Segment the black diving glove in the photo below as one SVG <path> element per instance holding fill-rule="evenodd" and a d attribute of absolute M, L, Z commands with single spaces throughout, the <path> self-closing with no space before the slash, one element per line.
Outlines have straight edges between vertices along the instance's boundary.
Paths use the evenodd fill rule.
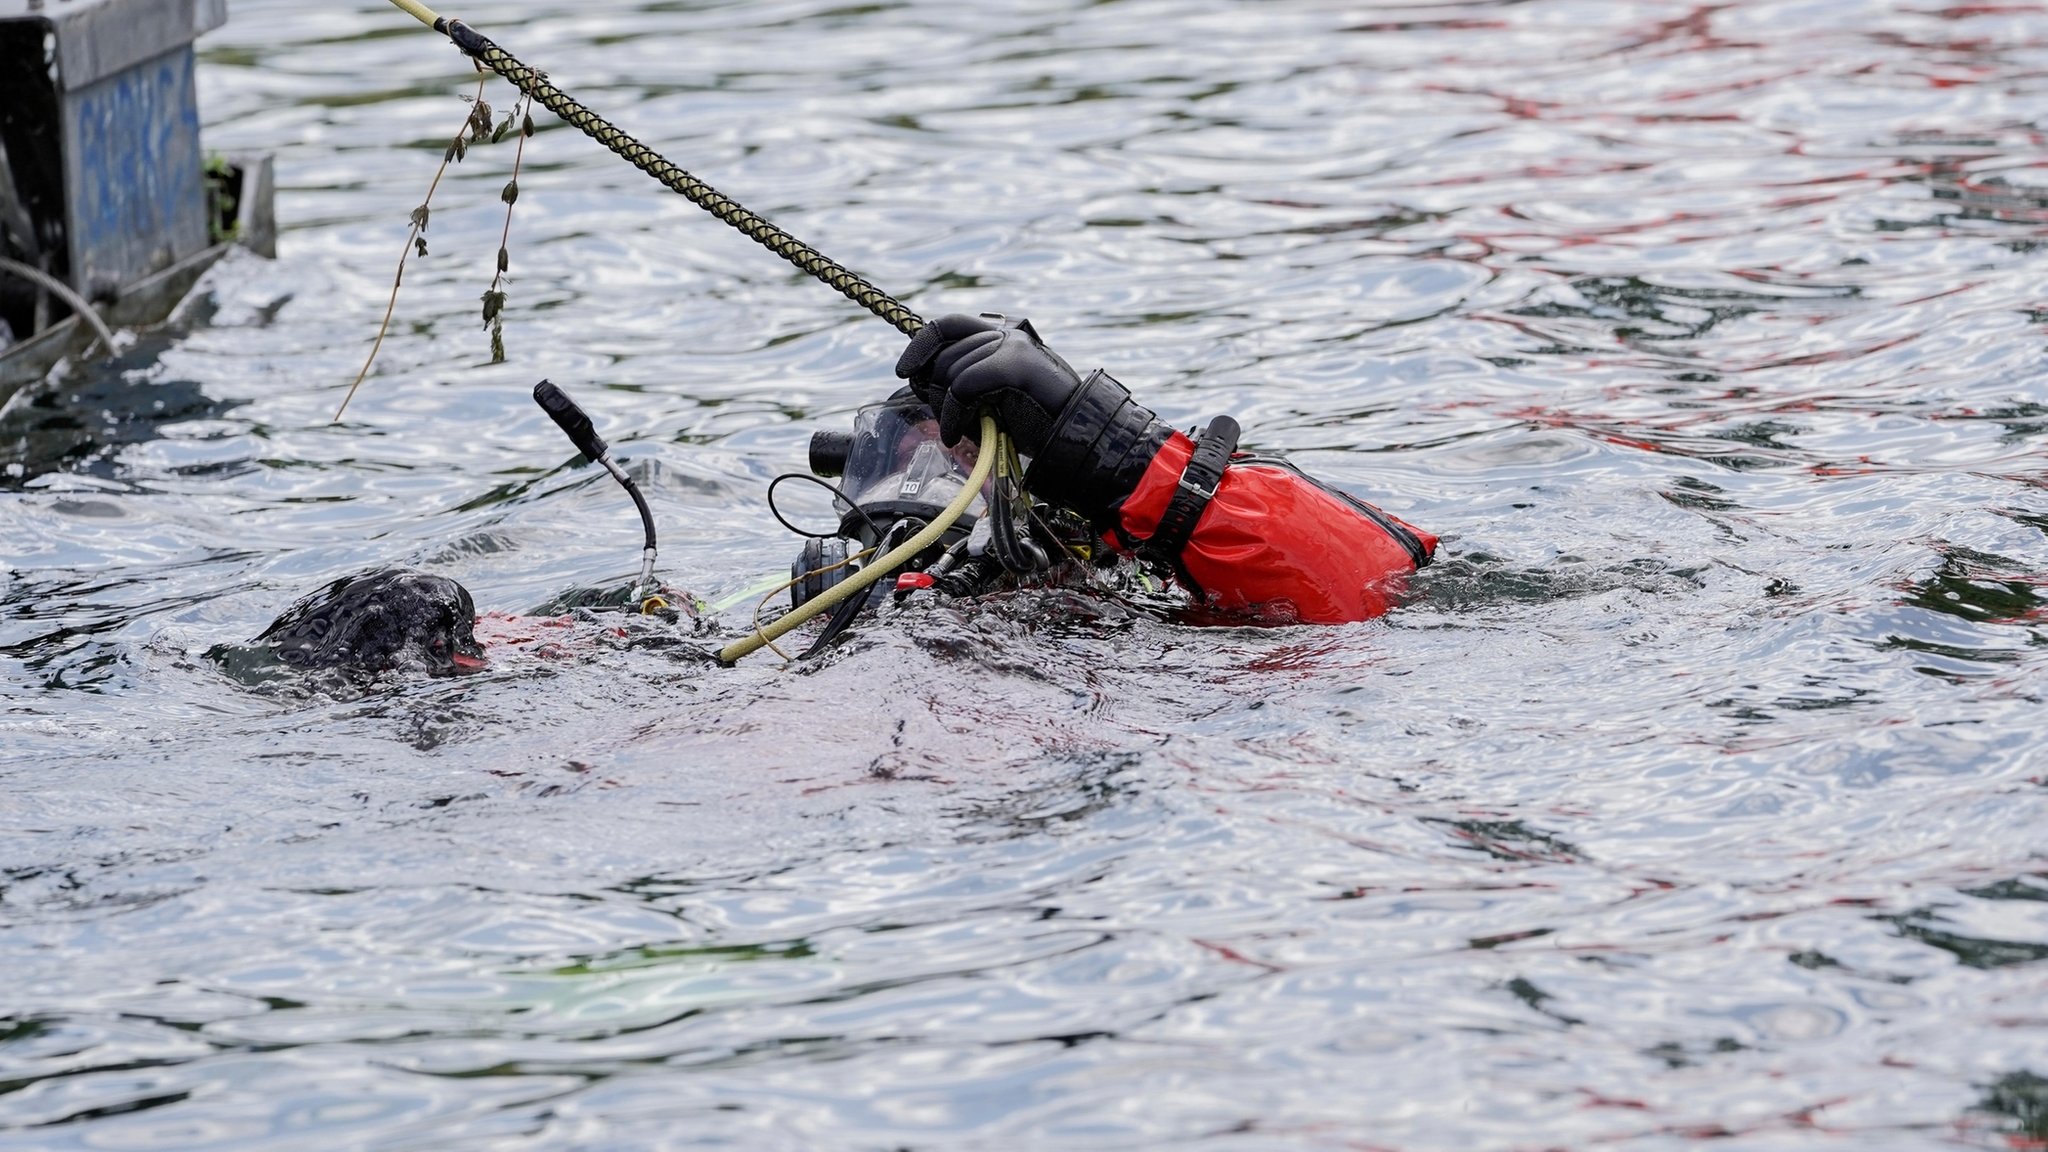
<path fill-rule="evenodd" d="M 1024 481 L 1038 497 L 1087 515 L 1103 528 L 1114 526 L 1116 508 L 1132 492 L 1170 433 L 1151 411 L 1137 404 L 1122 385 L 1100 369 L 1084 378 L 1044 345 L 1028 321 L 954 314 L 929 322 L 914 336 L 894 369 L 939 416 L 941 438 L 950 446 L 972 429 L 981 411 L 987 410 L 1014 442 L 1019 453 L 1033 458 Z"/>

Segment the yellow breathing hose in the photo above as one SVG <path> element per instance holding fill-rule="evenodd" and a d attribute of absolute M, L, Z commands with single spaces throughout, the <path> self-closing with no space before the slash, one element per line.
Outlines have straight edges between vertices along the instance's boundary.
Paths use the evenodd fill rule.
<path fill-rule="evenodd" d="M 394 5 L 419 20 L 430 28 L 435 27 L 440 18 L 435 12 L 414 0 L 390 0 Z"/>
<path fill-rule="evenodd" d="M 1007 449 L 1006 438 L 999 435 L 993 418 L 985 414 L 981 418 L 978 459 L 966 483 L 954 500 L 929 524 L 909 540 L 856 573 L 767 626 L 719 651 L 718 660 L 729 665 L 868 587 L 938 541 L 948 529 L 956 523 L 985 484 L 999 454 Z"/>

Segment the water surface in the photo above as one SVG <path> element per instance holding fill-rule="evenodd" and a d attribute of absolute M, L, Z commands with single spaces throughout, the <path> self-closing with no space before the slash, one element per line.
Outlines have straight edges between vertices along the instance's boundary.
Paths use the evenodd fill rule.
<path fill-rule="evenodd" d="M 452 575 L 500 612 L 631 578 L 638 539 L 628 503 L 563 443 L 525 394 L 544 375 L 575 391 L 646 486 L 664 530 L 663 573 L 713 603 L 732 599 L 796 554 L 761 501 L 767 478 L 801 466 L 807 436 L 889 390 L 900 337 L 544 115 L 523 159 L 502 365 L 477 315 L 501 232 L 513 141 L 475 148 L 444 180 L 378 368 L 339 424 L 329 420 L 380 318 L 406 226 L 476 83 L 464 59 L 383 3 L 246 1 L 200 47 L 208 146 L 277 155 L 280 259 L 231 258 L 175 322 L 0 413 L 0 1148 L 1807 1148 L 2039 1147 L 2048 1137 L 2048 756 L 2048 388 L 2043 387 L 2048 15 L 2040 4 L 1466 2 L 742 3 L 507 0 L 464 15 L 625 128 L 921 310 L 1024 313 L 1076 364 L 1107 366 L 1178 425 L 1230 411 L 1268 448 L 1445 537 L 1414 603 L 1383 621 L 1339 628 L 1191 629 L 1145 604 L 1043 590 L 917 613 L 799 669 L 765 656 L 723 673 L 581 630 L 572 660 L 514 654 L 481 675 L 340 692 L 247 688 L 205 657 L 334 576 L 395 562 Z"/>

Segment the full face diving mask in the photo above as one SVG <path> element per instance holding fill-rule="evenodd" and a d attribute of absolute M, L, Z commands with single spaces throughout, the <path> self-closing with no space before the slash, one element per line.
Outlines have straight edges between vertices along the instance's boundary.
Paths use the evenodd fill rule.
<path fill-rule="evenodd" d="M 792 601 L 797 606 L 840 581 L 851 565 L 834 568 L 865 549 L 890 546 L 937 517 L 961 493 L 978 458 L 978 445 L 967 437 L 949 448 L 939 439 L 937 420 L 929 407 L 905 389 L 883 402 L 858 409 L 851 432 L 819 431 L 812 436 L 809 454 L 810 470 L 821 477 L 839 477 L 839 496 L 833 504 L 841 518 L 837 537 L 809 539 L 793 567 Z M 985 496 L 977 496 L 957 523 L 913 566 L 921 568 L 972 532 L 985 510 Z"/>

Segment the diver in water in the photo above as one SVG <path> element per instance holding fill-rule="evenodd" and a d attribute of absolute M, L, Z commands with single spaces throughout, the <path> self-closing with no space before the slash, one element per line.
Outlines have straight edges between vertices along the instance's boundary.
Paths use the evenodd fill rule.
<path fill-rule="evenodd" d="M 1277 459 L 1237 453 L 1237 422 L 1222 416 L 1194 439 L 1168 428 L 1105 371 L 1083 377 L 1044 344 L 1028 321 L 953 314 L 929 323 L 914 336 L 895 369 L 939 416 L 941 436 L 949 446 L 970 430 L 980 410 L 989 409 L 1031 463 L 1024 481 L 1036 497 L 1079 513 L 1128 552 L 1172 572 L 1196 600 L 1218 610 L 1271 622 L 1339 623 L 1373 618 L 1386 612 L 1414 571 L 1431 560 L 1438 539 L 1362 501 L 1324 486 Z"/>
<path fill-rule="evenodd" d="M 442 675 L 486 667 L 484 648 L 474 633 L 477 616 L 470 592 L 451 578 L 403 569 L 384 569 L 341 578 L 294 603 L 253 640 L 254 648 L 219 644 L 208 654 L 231 674 L 257 684 L 279 669 L 300 672 L 332 669 L 361 673 L 403 670 Z"/>
<path fill-rule="evenodd" d="M 911 562 L 896 595 L 927 587 L 968 596 L 1011 580 L 1052 574 L 1051 556 L 1092 555 L 1091 537 L 1174 577 L 1198 604 L 1231 620 L 1264 623 L 1343 623 L 1384 614 L 1435 549 L 1438 539 L 1372 506 L 1317 482 L 1279 459 L 1237 452 L 1238 425 L 1222 416 L 1192 437 L 1169 428 L 1104 371 L 1081 375 L 1045 345 L 1028 321 L 954 314 L 929 323 L 914 336 L 895 367 L 910 387 L 864 414 L 853 436 L 822 433 L 812 443 L 813 470 L 848 478 L 839 537 L 814 537 L 793 569 L 792 608 L 822 594 L 865 556 L 878 555 L 935 519 L 940 491 L 961 492 L 979 450 L 967 437 L 984 411 L 993 415 L 1028 465 L 1022 480 L 1031 497 L 1014 517 L 994 485 L 981 511 Z M 342 579 L 296 604 L 257 639 L 271 659 L 297 669 L 462 671 L 484 666 L 470 595 L 455 581 L 419 573 L 387 570 Z M 651 582 L 655 533 L 645 502 L 583 413 L 555 386 L 543 381 L 534 394 L 586 456 L 607 468 L 635 498 L 648 532 L 641 578 L 628 599 L 676 615 Z M 823 649 L 863 610 L 888 599 L 889 588 L 843 600 L 811 649 Z M 495 642 L 512 644 L 520 619 L 491 614 Z"/>

